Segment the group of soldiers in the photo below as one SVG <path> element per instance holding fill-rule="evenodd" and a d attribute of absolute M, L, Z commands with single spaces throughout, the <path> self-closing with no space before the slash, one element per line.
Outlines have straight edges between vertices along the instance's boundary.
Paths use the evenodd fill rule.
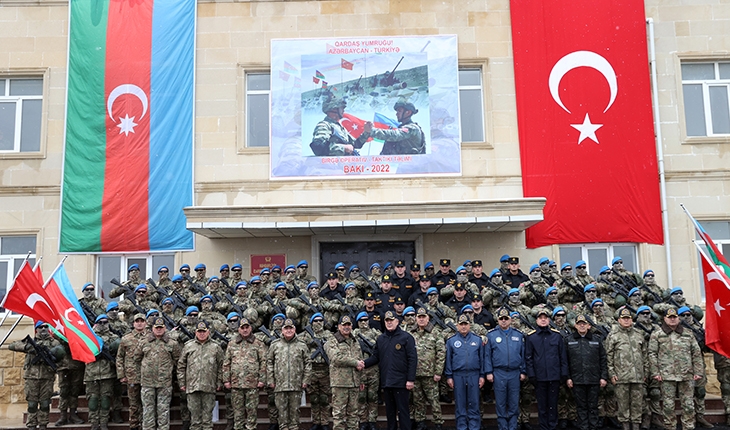
<path fill-rule="evenodd" d="M 141 279 L 138 265 L 130 265 L 125 283 L 114 280 L 109 302 L 98 297 L 94 284 L 85 284 L 80 303 L 95 332 L 104 340 L 104 348 L 95 361 L 86 365 L 71 359 L 69 348 L 55 339 L 44 322 L 36 324 L 36 337 L 13 343 L 11 349 L 28 353 L 25 374 L 30 428 L 46 429 L 54 376 L 58 374 L 61 417 L 55 426 L 82 422 L 77 413 L 77 400 L 85 383 L 92 429 L 107 430 L 108 421 L 122 422 L 122 393 L 127 390 L 131 429 L 168 429 L 171 397 L 178 394 L 184 430 L 212 429 L 211 414 L 217 390 L 225 391 L 228 430 L 256 429 L 256 408 L 261 390 L 269 396 L 268 414 L 272 429 L 298 428 L 298 407 L 303 389 L 311 406 L 312 429 L 319 430 L 333 428 L 374 430 L 383 389 L 387 389 L 391 372 L 382 375 L 378 366 L 360 366 L 378 352 L 378 338 L 397 322 L 398 329 L 413 337 L 418 359 L 410 391 L 410 408 L 407 412 L 418 430 L 427 428 L 427 407 L 431 407 L 431 423 L 438 429 L 444 424 L 440 403 L 454 401 L 458 414 L 465 411 L 458 378 L 448 377 L 458 363 L 449 362 L 448 342 L 463 330 L 462 324 L 486 346 L 502 326 L 502 317 L 527 338 L 541 331 L 542 317 L 549 316 L 548 330 L 560 334 L 568 345 L 585 322 L 596 341 L 604 345 L 623 327 L 621 320 L 628 314 L 632 332 L 647 367 L 652 361 L 651 340 L 678 332 L 706 353 L 701 308 L 687 304 L 681 288 L 660 288 L 651 269 L 640 275 L 627 271 L 620 256 L 602 268 L 595 279 L 588 274 L 585 261 L 558 266 L 544 257 L 525 274 L 517 257 L 505 255 L 487 276 L 480 260 L 466 261 L 454 271 L 448 258 L 422 266 L 399 261 L 362 267 L 337 263 L 321 284 L 308 271 L 308 261 L 262 269 L 258 275 L 244 280 L 240 264 L 220 266 L 218 276 L 208 276 L 206 265 L 182 265 L 173 277 L 166 265 L 158 268 L 158 279 Z M 599 388 L 597 417 L 606 424 L 625 429 L 626 422 L 672 430 L 673 400 L 670 408 L 662 376 L 674 371 L 672 361 L 654 353 L 655 368 L 643 374 L 641 392 L 620 390 L 613 380 Z M 703 427 L 713 427 L 704 417 L 704 360 L 692 375 L 701 377 L 676 391 L 680 397 L 691 393 L 694 401 L 681 403 L 686 414 L 692 406 L 692 422 L 682 420 L 685 430 L 693 429 L 695 421 Z M 572 389 L 560 384 L 556 424 L 562 429 L 574 424 L 584 430 L 592 429 L 579 417 Z M 530 406 L 535 400 L 535 383 L 524 378 L 517 383 L 518 411 L 514 425 L 530 430 Z M 726 412 L 730 414 L 730 359 L 714 354 Z M 481 386 L 476 403 L 484 407 L 498 391 L 494 376 Z M 631 406 L 643 405 L 638 420 L 633 409 L 629 420 L 621 409 L 627 395 L 632 396 Z M 676 313 L 679 326 L 667 332 L 661 318 Z M 620 355 L 617 370 L 635 366 L 634 355 Z"/>

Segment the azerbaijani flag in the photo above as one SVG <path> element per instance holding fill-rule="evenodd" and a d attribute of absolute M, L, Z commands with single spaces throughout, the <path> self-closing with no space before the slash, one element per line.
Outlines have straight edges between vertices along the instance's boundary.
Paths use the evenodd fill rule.
<path fill-rule="evenodd" d="M 193 233 L 187 230 L 183 208 L 192 205 L 192 176 L 194 75 L 196 0 L 137 0 L 133 1 L 87 0 L 70 0 L 70 11 L 66 129 L 61 211 L 60 252 L 116 252 L 166 250 L 188 250 L 193 248 Z"/>
<path fill-rule="evenodd" d="M 400 124 L 396 121 L 382 114 L 375 112 L 373 122 L 375 128 L 385 129 L 398 128 Z"/>
<path fill-rule="evenodd" d="M 692 222 L 695 228 L 697 233 L 704 242 L 706 248 L 706 252 L 708 256 L 716 266 L 728 276 L 730 276 L 730 265 L 720 250 L 719 250 L 710 236 L 693 216 L 689 212 L 683 205 L 680 205 Z"/>
<path fill-rule="evenodd" d="M 325 79 L 325 77 L 319 70 L 315 70 L 315 76 L 320 79 Z"/>

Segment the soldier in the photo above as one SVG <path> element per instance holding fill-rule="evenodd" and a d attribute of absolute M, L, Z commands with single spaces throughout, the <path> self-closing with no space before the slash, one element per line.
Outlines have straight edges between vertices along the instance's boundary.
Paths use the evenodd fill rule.
<path fill-rule="evenodd" d="M 506 300 L 509 288 L 504 285 L 503 279 L 503 275 L 500 269 L 495 268 L 490 273 L 489 281 L 486 287 L 483 288 L 481 292 L 483 299 L 483 301 L 491 311 L 496 311 L 502 304 L 504 300 Z"/>
<path fill-rule="evenodd" d="M 208 283 L 208 279 L 206 275 L 207 269 L 205 264 L 199 262 L 194 268 L 196 275 L 193 282 L 197 287 L 198 290 L 204 290 Z"/>
<path fill-rule="evenodd" d="M 550 266 L 550 261 L 547 257 L 543 257 L 539 260 L 540 272 L 541 270 L 541 275 L 547 284 L 552 286 L 560 278 L 555 276 L 555 274 Z"/>
<path fill-rule="evenodd" d="M 82 391 L 85 366 L 84 362 L 74 360 L 71 355 L 68 343 L 62 342 L 64 348 L 65 354 L 63 358 L 58 364 L 57 370 L 59 391 L 59 403 L 60 419 L 53 424 L 58 427 L 68 424 L 81 424 L 85 422 L 77 414 L 78 398 Z"/>
<path fill-rule="evenodd" d="M 219 278 L 220 282 L 224 285 L 228 293 L 232 292 L 230 280 L 230 266 L 227 264 L 222 264 L 219 269 Z"/>
<path fill-rule="evenodd" d="M 176 324 L 184 315 L 184 309 L 180 308 L 174 308 L 174 302 L 172 298 L 166 297 L 161 301 L 162 313 L 165 315 L 172 321 Z"/>
<path fill-rule="evenodd" d="M 366 139 L 372 136 L 373 138 L 385 141 L 380 155 L 409 154 L 426 154 L 425 134 L 419 125 L 412 121 L 412 115 L 419 113 L 413 103 L 401 97 L 394 105 L 393 108 L 396 112 L 396 117 L 400 124 L 398 129 L 387 129 L 374 128 L 372 122 L 369 121 L 364 124 L 364 131 L 360 138 L 364 135 Z"/>
<path fill-rule="evenodd" d="M 257 409 L 259 401 L 259 389 L 265 386 L 267 347 L 252 334 L 252 328 L 248 320 L 244 318 L 240 320 L 237 335 L 233 337 L 226 350 L 223 365 L 223 380 L 225 388 L 231 390 L 232 398 L 231 402 L 234 413 L 234 430 L 255 430 L 257 421 Z"/>
<path fill-rule="evenodd" d="M 202 321 L 197 324 L 195 332 L 195 339 L 187 342 L 182 351 L 177 367 L 177 377 L 180 385 L 180 389 L 186 393 L 188 406 L 191 416 L 191 430 L 213 430 L 212 414 L 215 403 L 215 393 L 222 388 L 222 373 L 223 351 L 217 343 L 210 340 L 210 331 L 208 323 Z"/>
<path fill-rule="evenodd" d="M 590 283 L 582 287 L 583 291 L 583 301 L 576 303 L 573 307 L 573 311 L 575 315 L 582 314 L 586 314 L 591 313 L 591 303 L 597 298 L 597 289 L 595 285 Z"/>
<path fill-rule="evenodd" d="M 469 297 L 470 297 L 474 294 L 479 293 L 481 289 L 475 284 L 471 283 L 468 279 L 468 272 L 464 266 L 459 266 L 456 271 L 457 280 L 455 284 L 445 286 L 440 292 L 442 300 L 446 301 L 453 296 L 454 292 L 454 286 L 457 284 L 461 284 L 466 290 Z"/>
<path fill-rule="evenodd" d="M 104 313 L 97 317 L 93 330 L 103 341 L 103 353 L 96 356 L 96 361 L 86 364 L 84 379 L 89 411 L 89 421 L 92 430 L 108 430 L 109 411 L 112 405 L 113 382 L 117 379 L 116 369 L 113 361 L 121 340 L 109 330 L 108 317 Z"/>
<path fill-rule="evenodd" d="M 525 341 L 523 333 L 511 327 L 511 319 L 507 308 L 501 308 L 497 311 L 499 327 L 488 331 L 485 348 L 485 372 L 487 381 L 494 384 L 495 401 L 498 426 L 499 430 L 516 430 L 518 426 L 520 382 L 527 380 L 524 357 L 525 347 Z"/>
<path fill-rule="evenodd" d="M 349 269 L 349 281 L 355 285 L 358 297 L 363 297 L 370 287 L 366 279 L 361 274 L 361 270 L 358 265 L 352 265 Z"/>
<path fill-rule="evenodd" d="M 661 392 L 660 383 L 649 376 L 647 371 L 647 377 L 644 383 L 645 391 L 647 395 L 642 420 L 642 430 L 647 429 L 651 426 L 658 428 L 663 428 L 662 412 L 660 403 L 661 397 Z M 637 310 L 636 320 L 634 327 L 640 331 L 644 338 L 644 362 L 648 364 L 648 346 L 650 337 L 653 332 L 660 327 L 653 322 L 653 316 L 650 306 L 642 305 Z"/>
<path fill-rule="evenodd" d="M 595 281 L 595 279 L 587 273 L 587 263 L 583 260 L 579 260 L 575 266 L 576 278 L 581 285 L 585 286 L 589 284 L 593 284 Z"/>
<path fill-rule="evenodd" d="M 228 279 L 228 282 L 232 289 L 234 289 L 236 285 L 240 282 L 244 281 L 242 277 L 242 265 L 238 264 L 234 264 L 230 269 L 232 273 L 232 275 L 230 279 Z"/>
<path fill-rule="evenodd" d="M 368 280 L 377 284 L 378 285 L 380 285 L 382 277 L 382 268 L 380 264 L 376 262 L 369 267 L 369 273 Z"/>
<path fill-rule="evenodd" d="M 419 280 L 421 276 L 420 272 L 421 268 L 420 264 L 416 263 L 410 265 L 410 274 L 411 278 L 415 281 Z"/>
<path fill-rule="evenodd" d="M 128 298 L 122 301 L 118 308 L 126 315 L 133 315 L 142 312 L 146 312 L 157 307 L 157 303 L 149 298 L 147 294 L 148 290 L 146 284 L 139 284 L 134 290 L 134 302 Z M 130 328 L 133 325 L 128 321 Z"/>
<path fill-rule="evenodd" d="M 158 276 L 157 286 L 162 288 L 166 290 L 170 289 L 172 285 L 172 282 L 169 276 L 169 268 L 163 265 L 159 267 L 157 272 Z M 162 297 L 157 298 L 162 300 Z"/>
<path fill-rule="evenodd" d="M 311 363 L 311 381 L 307 390 L 308 397 L 310 401 L 313 428 L 316 430 L 327 430 L 331 416 L 330 403 L 330 399 L 331 393 L 329 375 L 329 359 L 325 351 L 322 347 L 326 342 L 333 338 L 333 334 L 324 329 L 324 319 L 323 315 L 319 313 L 314 313 L 309 321 L 312 333 L 307 331 L 302 334 L 302 341 L 309 349 L 312 358 Z"/>
<path fill-rule="evenodd" d="M 226 324 L 225 318 L 219 313 L 214 310 L 213 299 L 211 295 L 205 295 L 200 298 L 200 308 L 199 319 L 203 321 L 207 321 L 211 330 L 220 332 L 225 330 Z"/>
<path fill-rule="evenodd" d="M 133 264 L 128 267 L 127 277 L 127 281 L 123 282 L 122 287 L 118 286 L 112 289 L 109 293 L 109 298 L 115 298 L 120 296 L 124 294 L 127 290 L 132 290 L 142 282 L 140 275 L 140 269 L 138 264 Z"/>
<path fill-rule="evenodd" d="M 359 344 L 352 335 L 352 321 L 349 315 L 342 315 L 339 321 L 338 330 L 334 335 L 324 346 L 330 359 L 330 384 L 332 388 L 332 406 L 333 430 L 355 430 L 358 426 L 358 391 L 364 388 L 361 382 L 361 375 L 357 364 L 363 359 Z"/>
<path fill-rule="evenodd" d="M 439 292 L 448 285 L 453 285 L 456 281 L 456 275 L 451 269 L 451 259 L 442 259 L 439 261 L 440 267 L 439 272 L 432 275 L 431 280 L 432 284 Z"/>
<path fill-rule="evenodd" d="M 151 332 L 146 334 L 135 353 L 135 358 L 140 364 L 140 379 L 143 410 L 143 430 L 168 430 L 170 421 L 170 409 L 173 387 L 173 368 L 178 363 L 181 353 L 181 349 L 179 343 L 168 336 L 163 318 L 158 317 L 154 320 Z M 202 361 L 201 365 L 211 370 L 208 363 Z M 193 385 L 189 379 L 189 386 Z"/>
<path fill-rule="evenodd" d="M 335 97 L 329 97 L 322 103 L 322 111 L 326 116 L 315 127 L 313 133 L 313 137 L 310 147 L 312 149 L 314 156 L 339 156 L 358 155 L 357 150 L 363 146 L 369 136 L 369 133 L 364 132 L 355 140 L 339 122 L 343 118 L 344 110 L 347 105 L 345 100 Z"/>
<path fill-rule="evenodd" d="M 499 270 L 503 273 L 503 275 L 507 273 L 509 270 L 509 260 L 510 256 L 507 254 L 505 254 L 500 257 L 500 266 Z"/>
<path fill-rule="evenodd" d="M 376 298 L 373 292 L 367 292 L 364 298 L 364 306 L 363 310 L 368 316 L 369 327 L 378 330 L 376 331 L 381 332 L 384 328 L 383 322 L 381 317 L 382 313 L 376 303 Z"/>
<path fill-rule="evenodd" d="M 653 332 L 650 338 L 648 352 L 651 377 L 661 383 L 664 429 L 676 429 L 676 416 L 674 411 L 675 397 L 679 397 L 682 410 L 682 430 L 693 430 L 695 426 L 695 414 L 693 400 L 693 389 L 694 383 L 702 378 L 702 356 L 699 346 L 690 331 L 681 327 L 676 308 L 670 308 L 666 310 L 661 328 Z"/>
<path fill-rule="evenodd" d="M 560 274 L 561 278 L 555 284 L 557 288 L 560 302 L 565 304 L 571 308 L 576 304 L 585 300 L 584 299 L 582 292 L 584 288 L 573 275 L 572 266 L 568 263 L 564 263 L 561 267 Z"/>
<path fill-rule="evenodd" d="M 665 290 L 660 287 L 656 282 L 656 279 L 654 271 L 649 269 L 644 272 L 643 277 L 644 285 L 642 289 L 642 294 L 644 302 L 648 304 L 651 307 L 658 303 L 662 302 L 662 297 L 666 294 Z"/>
<path fill-rule="evenodd" d="M 476 430 L 481 429 L 481 418 L 479 392 L 485 381 L 485 352 L 481 338 L 470 331 L 471 324 L 467 316 L 461 315 L 458 319 L 458 333 L 451 337 L 446 343 L 446 355 L 444 371 L 449 387 L 454 390 L 455 420 L 457 429 Z"/>
<path fill-rule="evenodd" d="M 375 425 L 378 415 L 379 372 L 378 366 L 362 370 L 361 382 L 363 383 L 363 390 L 360 391 L 358 400 L 360 407 L 358 415 L 361 423 L 360 430 L 375 430 Z M 368 313 L 364 311 L 357 314 L 357 323 L 358 327 L 352 332 L 360 344 L 364 360 L 368 358 L 374 353 L 373 349 L 378 337 L 382 333 L 377 329 L 371 328 Z"/>
<path fill-rule="evenodd" d="M 269 386 L 274 392 L 275 401 L 279 415 L 280 430 L 299 430 L 299 409 L 301 402 L 302 391 L 308 388 L 311 378 L 311 361 L 309 351 L 305 344 L 297 339 L 294 322 L 287 318 L 284 322 L 282 328 L 282 338 L 272 342 L 267 355 L 267 379 Z"/>
<path fill-rule="evenodd" d="M 621 283 L 628 289 L 641 286 L 643 283 L 642 277 L 635 273 L 629 271 L 624 268 L 623 260 L 619 255 L 612 260 L 612 276 L 616 282 Z"/>
<path fill-rule="evenodd" d="M 508 270 L 505 272 L 503 272 L 504 283 L 506 287 L 511 288 L 518 288 L 522 284 L 529 281 L 529 277 L 521 271 L 519 262 L 519 258 L 515 256 L 511 256 L 508 260 Z"/>
<path fill-rule="evenodd" d="M 454 314 L 459 315 L 464 307 L 470 304 L 471 300 L 469 296 L 467 296 L 467 291 L 465 285 L 460 282 L 456 282 L 453 286 L 453 295 L 443 303 L 452 310 Z M 443 297 L 444 299 L 443 292 L 447 290 L 452 286 L 445 286 L 441 291 L 441 297 L 443 301 Z"/>
<path fill-rule="evenodd" d="M 703 358 L 702 363 L 702 378 L 694 383 L 694 399 L 696 423 L 705 428 L 712 428 L 715 426 L 705 419 L 705 401 L 707 380 L 706 375 L 705 362 Z M 705 332 L 700 323 L 694 317 L 689 307 L 683 306 L 677 310 L 680 320 L 680 324 L 692 332 L 700 347 L 701 353 L 710 352 L 705 343 Z"/>
<path fill-rule="evenodd" d="M 334 272 L 329 272 L 326 276 L 326 282 L 321 286 L 319 295 L 324 298 L 328 300 L 333 300 L 335 295 L 338 294 L 343 297 L 345 294 L 343 285 L 339 282 L 338 273 Z M 342 269 L 344 269 L 344 265 L 342 265 Z"/>
<path fill-rule="evenodd" d="M 538 304 L 545 302 L 544 295 L 545 291 L 551 286 L 543 279 L 539 265 L 535 264 L 531 266 L 529 274 L 529 280 L 519 285 L 520 293 L 520 300 L 528 306 L 532 307 Z"/>
<path fill-rule="evenodd" d="M 282 268 L 278 265 L 274 265 L 271 269 L 271 276 L 270 283 L 274 285 L 275 285 L 279 282 L 281 282 Z"/>
<path fill-rule="evenodd" d="M 316 278 L 313 276 L 308 274 L 308 264 L 307 260 L 302 260 L 297 263 L 296 270 L 296 279 L 301 282 L 303 286 L 302 288 L 306 287 L 310 282 L 316 281 Z"/>
<path fill-rule="evenodd" d="M 110 329 L 111 331 L 121 338 L 123 336 L 131 331 L 131 328 L 129 324 L 119 318 L 119 306 L 116 300 L 108 303 L 106 307 L 106 314 L 108 318 Z"/>
<path fill-rule="evenodd" d="M 424 272 L 428 277 L 432 279 L 435 274 L 435 268 L 433 263 L 429 261 L 425 263 L 424 268 Z"/>
<path fill-rule="evenodd" d="M 523 304 L 520 299 L 520 293 L 519 289 L 515 287 L 509 290 L 508 295 L 508 301 L 504 305 L 510 312 L 515 311 L 522 315 L 526 320 L 531 320 L 531 309 Z"/>
<path fill-rule="evenodd" d="M 395 273 L 391 278 L 393 285 L 393 287 L 403 299 L 404 302 L 407 303 L 411 295 L 417 287 L 416 286 L 416 282 L 411 276 L 407 274 L 404 260 L 397 260 L 395 264 Z"/>
<path fill-rule="evenodd" d="M 445 345 L 442 338 L 431 322 L 425 308 L 418 308 L 415 325 L 410 332 L 414 339 L 418 358 L 417 364 L 415 385 L 412 391 L 412 414 L 416 426 L 414 430 L 423 430 L 427 429 L 426 420 L 426 410 L 430 405 L 432 413 L 434 426 L 437 430 L 441 429 L 444 421 L 439 400 L 439 383 L 444 370 L 445 350 Z"/>
<path fill-rule="evenodd" d="M 582 313 L 576 316 L 575 327 L 575 332 L 570 336 L 566 338 L 566 350 L 568 359 L 570 376 L 567 382 L 567 386 L 572 389 L 575 401 L 578 420 L 578 429 L 583 430 L 597 430 L 599 425 L 598 410 L 599 389 L 606 386 L 609 375 L 606 352 L 600 338 L 594 337 L 590 330 L 590 324 Z"/>
<path fill-rule="evenodd" d="M 717 371 L 717 378 L 720 385 L 721 395 L 725 410 L 726 422 L 726 426 L 730 426 L 730 358 L 724 356 L 713 351 L 713 355 L 714 365 Z"/>
<path fill-rule="evenodd" d="M 117 377 L 121 383 L 127 385 L 127 393 L 129 401 L 129 416 L 130 430 L 139 430 L 141 426 L 141 401 L 140 368 L 141 362 L 135 360 L 135 355 L 137 351 L 141 346 L 141 341 L 146 338 L 147 332 L 145 315 L 139 313 L 133 316 L 133 324 L 134 330 L 122 338 L 117 353 L 116 367 Z"/>
<path fill-rule="evenodd" d="M 25 384 L 24 390 L 27 403 L 27 416 L 26 427 L 31 430 L 46 430 L 48 425 L 51 400 L 55 375 L 56 362 L 64 358 L 65 352 L 63 347 L 58 340 L 54 339 L 49 330 L 49 325 L 39 320 L 35 325 L 35 341 L 31 340 L 30 336 L 9 345 L 9 350 L 26 354 L 23 367 Z"/>
<path fill-rule="evenodd" d="M 78 300 L 84 303 L 94 312 L 95 316 L 105 313 L 106 308 L 107 304 L 105 300 L 101 298 L 95 297 L 95 288 L 94 284 L 90 283 L 86 283 L 82 288 L 83 297 Z"/>

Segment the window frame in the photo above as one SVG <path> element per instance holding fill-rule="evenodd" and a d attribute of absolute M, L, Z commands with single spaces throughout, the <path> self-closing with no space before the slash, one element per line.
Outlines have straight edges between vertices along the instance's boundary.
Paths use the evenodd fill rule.
<path fill-rule="evenodd" d="M 9 80 L 16 79 L 42 79 L 42 94 L 39 98 L 41 101 L 40 137 L 39 150 L 30 152 L 20 152 L 19 147 L 19 141 L 14 144 L 18 147 L 18 151 L 4 151 L 0 150 L 0 159 L 39 159 L 46 158 L 47 136 L 48 111 L 49 109 L 48 105 L 50 86 L 50 68 L 19 68 L 19 69 L 0 70 L 0 79 L 5 79 Z M 19 127 L 21 119 L 16 113 L 16 127 Z M 39 97 L 37 96 L 23 96 L 26 97 Z"/>
<path fill-rule="evenodd" d="M 176 253 L 162 252 L 160 253 L 139 253 L 117 254 L 99 254 L 95 256 L 95 266 L 94 285 L 97 287 L 95 293 L 97 297 L 101 297 L 101 292 L 109 290 L 114 287 L 110 283 L 111 278 L 106 280 L 102 278 L 100 258 L 119 258 L 119 281 L 123 283 L 127 280 L 127 269 L 131 263 L 129 260 L 139 260 L 144 259 L 146 272 L 139 275 L 142 280 L 150 278 L 157 281 L 157 267 L 153 267 L 153 257 L 171 257 L 173 262 L 168 266 L 170 278 L 177 273 L 177 269 L 174 265 L 176 258 Z M 110 301 L 110 299 L 105 295 L 105 300 Z"/>
<path fill-rule="evenodd" d="M 633 259 L 632 263 L 635 269 L 641 270 L 639 263 L 640 244 L 636 243 L 629 243 L 618 242 L 614 243 L 596 243 L 574 244 L 565 244 L 557 245 L 557 255 L 560 256 L 560 247 L 571 248 L 581 247 L 581 258 L 579 259 L 586 261 L 589 271 L 589 275 L 595 278 L 597 277 L 597 273 L 590 273 L 591 262 L 590 264 L 589 250 L 602 249 L 606 249 L 607 258 L 606 265 L 611 266 L 611 261 L 617 254 L 614 247 L 628 247 L 632 246 L 634 248 Z M 625 262 L 629 259 L 624 255 L 620 255 Z M 575 262 L 571 261 L 568 261 L 574 269 Z M 566 262 L 560 261 L 559 265 L 561 266 Z"/>
<path fill-rule="evenodd" d="M 237 96 L 237 116 L 236 121 L 238 126 L 237 137 L 237 154 L 268 154 L 270 151 L 270 134 L 269 137 L 269 144 L 265 146 L 248 146 L 247 138 L 248 112 L 246 108 L 247 100 L 249 93 L 247 86 L 247 79 L 249 75 L 256 74 L 271 74 L 270 66 L 259 63 L 238 63 L 237 68 L 238 75 L 237 80 L 238 93 Z M 256 94 L 269 93 L 269 106 L 270 104 L 270 88 L 268 91 L 258 90 L 254 90 Z"/>
<path fill-rule="evenodd" d="M 8 266 L 7 277 L 7 282 L 5 291 L 0 296 L 0 300 L 1 302 L 10 287 L 11 286 L 16 275 L 15 270 L 15 261 L 28 259 L 33 261 L 32 266 L 33 268 L 37 262 L 38 246 L 40 239 L 37 231 L 9 232 L 0 232 L 0 243 L 4 238 L 11 237 L 35 237 L 35 248 L 30 254 L 10 254 L 6 255 L 0 254 L 0 262 L 7 262 Z M 3 315 L 8 312 L 4 308 L 0 308 L 0 315 Z M 15 313 L 10 310 L 10 314 L 12 315 Z"/>
<path fill-rule="evenodd" d="M 464 141 L 460 142 L 462 148 L 482 148 L 493 149 L 494 135 L 494 111 L 492 105 L 492 90 L 490 64 L 487 59 L 473 58 L 465 58 L 458 61 L 458 70 L 469 69 L 480 69 L 481 73 L 481 92 L 482 114 L 482 124 L 484 135 L 484 141 Z M 459 121 L 461 121 L 461 97 L 459 97 L 459 104 L 460 114 Z M 459 84 L 459 91 L 463 88 Z M 511 90 L 513 94 L 515 90 Z M 468 88 L 475 88 L 471 86 Z"/>

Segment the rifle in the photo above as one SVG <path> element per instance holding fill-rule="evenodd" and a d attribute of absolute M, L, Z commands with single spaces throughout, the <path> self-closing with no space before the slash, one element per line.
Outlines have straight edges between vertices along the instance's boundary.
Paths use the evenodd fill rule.
<path fill-rule="evenodd" d="M 272 297 L 268 293 L 264 296 L 264 300 L 265 300 L 271 305 L 273 313 L 275 314 L 280 313 L 286 315 L 286 309 L 284 305 L 280 303 L 279 305 L 275 304 Z M 311 302 L 310 305 L 311 307 Z"/>
<path fill-rule="evenodd" d="M 134 290 L 131 286 L 127 285 L 123 285 L 118 279 L 114 278 L 110 279 L 110 283 L 119 287 L 123 289 L 124 290 L 124 294 L 127 299 L 134 296 Z"/>
<path fill-rule="evenodd" d="M 102 348 L 98 357 L 109 361 L 114 365 L 116 365 L 116 361 L 115 357 L 111 354 L 108 348 L 106 343 L 105 343 Z"/>
<path fill-rule="evenodd" d="M 182 324 L 178 324 L 173 330 L 177 329 L 190 339 L 194 339 L 195 336 Z"/>
<path fill-rule="evenodd" d="M 235 303 L 234 299 L 233 298 L 230 294 L 231 293 L 225 293 L 225 297 L 230 303 L 234 310 L 242 317 L 244 312 L 247 308 L 248 307 L 247 305 L 241 306 Z"/>
<path fill-rule="evenodd" d="M 161 311 L 159 313 L 162 318 L 163 318 L 167 330 L 171 330 L 175 328 L 177 325 L 168 315 Z"/>
<path fill-rule="evenodd" d="M 642 289 L 647 292 L 651 295 L 654 301 L 654 303 L 660 303 L 662 302 L 662 298 L 644 283 L 640 287 L 640 289 Z"/>
<path fill-rule="evenodd" d="M 41 361 L 41 360 L 55 371 L 57 370 L 56 360 L 55 356 L 52 355 L 47 347 L 37 344 L 29 334 L 23 340 L 34 348 L 36 355 L 31 361 L 31 364 L 34 365 Z"/>
<path fill-rule="evenodd" d="M 89 323 L 93 324 L 96 320 L 97 316 L 93 310 L 85 301 L 79 300 L 79 303 Z"/>
<path fill-rule="evenodd" d="M 344 298 L 338 293 L 337 292 L 334 296 L 335 300 L 336 300 L 343 306 L 345 310 L 351 318 L 352 319 L 354 320 L 357 314 L 356 312 L 351 305 L 347 304 Z"/>
<path fill-rule="evenodd" d="M 602 334 L 604 339 L 608 337 L 610 330 L 610 329 L 602 325 L 597 325 L 593 319 L 587 314 L 583 314 L 588 322 L 593 328 L 597 330 Z"/>
<path fill-rule="evenodd" d="M 611 268 L 611 272 L 617 276 L 621 281 L 621 282 L 629 287 L 629 291 L 632 288 L 638 288 L 639 286 L 635 280 L 630 276 L 625 276 L 620 274 L 617 270 Z"/>
<path fill-rule="evenodd" d="M 508 300 L 508 293 L 503 289 L 497 286 L 489 280 L 487 280 L 486 286 L 491 289 L 495 291 L 499 294 L 500 298 L 498 302 L 503 303 Z"/>
<path fill-rule="evenodd" d="M 310 359 L 314 359 L 318 356 L 321 356 L 327 365 L 329 366 L 330 362 L 325 350 L 324 349 L 324 342 L 320 339 L 316 337 L 310 324 L 304 327 L 304 329 L 311 337 L 316 346 L 315 350 L 311 353 Z"/>
<path fill-rule="evenodd" d="M 539 295 L 537 294 L 534 288 L 533 283 L 532 281 L 527 281 L 529 282 L 527 286 L 528 287 L 530 291 L 536 299 L 538 303 L 538 304 L 542 304 L 546 303 L 546 299 L 543 294 Z"/>
<path fill-rule="evenodd" d="M 273 333 L 269 331 L 264 325 L 260 326 L 258 330 L 264 334 L 269 338 L 270 342 L 272 342 L 279 339 L 278 333 L 277 335 L 275 331 Z"/>
<path fill-rule="evenodd" d="M 536 329 L 533 324 L 532 324 L 518 312 L 517 311 L 518 317 L 517 317 L 521 322 L 521 323 L 533 330 L 537 330 Z M 510 313 L 511 314 L 516 311 L 507 303 L 503 303 L 503 305 Z"/>
<path fill-rule="evenodd" d="M 325 313 L 321 309 L 321 307 L 314 306 L 308 298 L 303 294 L 302 293 L 299 297 L 299 298 L 305 305 L 309 307 L 310 311 L 312 311 L 312 313 Z M 324 324 L 324 325 L 327 330 L 331 330 L 331 324 L 329 324 L 325 319 Z"/>
<path fill-rule="evenodd" d="M 382 292 L 378 284 L 373 281 L 369 279 L 361 272 L 360 271 L 359 276 L 360 277 L 361 277 L 367 282 L 371 289 L 373 293 L 374 294 L 378 294 Z"/>
<path fill-rule="evenodd" d="M 585 302 L 585 294 L 583 289 L 578 285 L 576 285 L 567 281 L 563 282 L 572 288 L 575 294 L 576 293 L 578 297 L 583 299 Z"/>
<path fill-rule="evenodd" d="M 439 317 L 439 315 L 444 316 L 440 309 L 438 309 L 438 313 L 426 307 L 420 299 L 416 299 L 416 304 L 420 307 L 424 308 L 432 321 L 436 324 L 442 329 L 444 330 L 448 328 L 452 330 L 457 334 L 458 330 L 454 324 L 450 322 L 446 323 L 443 319 Z"/>
<path fill-rule="evenodd" d="M 224 335 L 216 330 L 212 330 L 212 339 L 221 341 L 223 342 L 227 345 L 230 341 L 231 340 Z"/>
<path fill-rule="evenodd" d="M 374 354 L 374 349 L 375 345 L 371 342 L 364 336 L 363 337 L 362 333 L 358 333 L 358 342 L 363 353 L 368 355 L 371 356 Z"/>

